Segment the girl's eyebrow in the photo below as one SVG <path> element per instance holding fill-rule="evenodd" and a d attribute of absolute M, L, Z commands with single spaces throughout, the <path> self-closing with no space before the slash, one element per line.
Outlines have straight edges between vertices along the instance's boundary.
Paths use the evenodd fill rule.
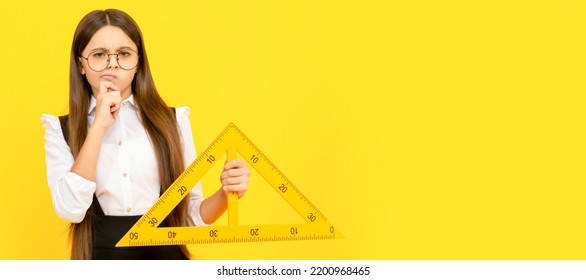
<path fill-rule="evenodd" d="M 109 51 L 108 49 L 104 48 L 95 48 L 90 51 L 91 52 L 101 51 L 105 52 Z M 122 46 L 115 50 L 117 51 L 124 50 L 128 49 L 133 50 L 131 47 L 126 46 Z"/>

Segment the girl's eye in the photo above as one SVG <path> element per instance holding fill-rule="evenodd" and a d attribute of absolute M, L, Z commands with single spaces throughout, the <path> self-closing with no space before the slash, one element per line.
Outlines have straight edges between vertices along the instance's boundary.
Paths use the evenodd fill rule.
<path fill-rule="evenodd" d="M 106 53 L 102 52 L 96 52 L 91 55 L 96 58 L 101 58 L 106 57 Z"/>
<path fill-rule="evenodd" d="M 126 57 L 130 56 L 131 54 L 130 52 L 126 51 L 121 51 L 119 54 L 119 56 Z"/>

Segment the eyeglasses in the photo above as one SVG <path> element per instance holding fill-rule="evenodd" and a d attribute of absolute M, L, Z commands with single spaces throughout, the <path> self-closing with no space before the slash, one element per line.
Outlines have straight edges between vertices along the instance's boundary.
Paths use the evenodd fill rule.
<path fill-rule="evenodd" d="M 105 52 L 101 51 L 92 52 L 86 57 L 80 56 L 87 61 L 88 65 L 93 71 L 100 72 L 105 70 L 109 66 L 110 62 L 110 56 L 114 55 L 118 64 L 121 69 L 127 70 L 131 70 L 135 68 L 138 64 L 139 56 L 137 52 L 133 50 L 124 50 L 114 54 L 109 54 Z"/>

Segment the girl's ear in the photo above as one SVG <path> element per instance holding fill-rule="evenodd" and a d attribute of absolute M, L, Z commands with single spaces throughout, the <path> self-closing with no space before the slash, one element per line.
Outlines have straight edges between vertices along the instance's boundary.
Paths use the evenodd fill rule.
<path fill-rule="evenodd" d="M 79 66 L 81 70 L 81 74 L 84 75 L 85 75 L 85 70 L 83 66 L 83 64 L 80 57 L 79 59 L 78 57 L 78 60 Z"/>

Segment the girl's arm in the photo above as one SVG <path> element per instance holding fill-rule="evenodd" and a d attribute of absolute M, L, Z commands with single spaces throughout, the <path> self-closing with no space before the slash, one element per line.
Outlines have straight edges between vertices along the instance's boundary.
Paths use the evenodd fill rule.
<path fill-rule="evenodd" d="M 230 192 L 237 192 L 240 199 L 243 196 L 247 189 L 250 173 L 246 162 L 238 159 L 227 162 L 224 166 L 220 179 L 222 187 L 211 196 L 205 199 L 200 206 L 200 213 L 202 218 L 205 223 L 210 224 L 216 221 L 227 209 L 227 194 Z"/>
<path fill-rule="evenodd" d="M 96 118 L 76 159 L 74 159 L 71 150 L 63 136 L 58 117 L 44 114 L 41 119 L 45 132 L 45 143 L 47 178 L 55 211 L 64 220 L 74 223 L 82 222 L 87 210 L 91 205 L 96 187 L 96 174 L 97 162 L 102 140 L 107 128 L 112 125 L 118 109 L 116 93 L 113 86 L 105 83 L 103 87 L 104 93 L 110 87 L 111 92 L 98 99 L 96 110 Z M 108 117 L 112 118 L 111 123 L 104 122 Z"/>
<path fill-rule="evenodd" d="M 100 91 L 96 99 L 96 117 L 90 128 L 80 151 L 71 169 L 72 172 L 88 180 L 95 182 L 96 178 L 97 163 L 103 138 L 109 128 L 113 125 L 122 100 L 120 92 L 111 82 L 103 81 L 100 85 Z"/>

